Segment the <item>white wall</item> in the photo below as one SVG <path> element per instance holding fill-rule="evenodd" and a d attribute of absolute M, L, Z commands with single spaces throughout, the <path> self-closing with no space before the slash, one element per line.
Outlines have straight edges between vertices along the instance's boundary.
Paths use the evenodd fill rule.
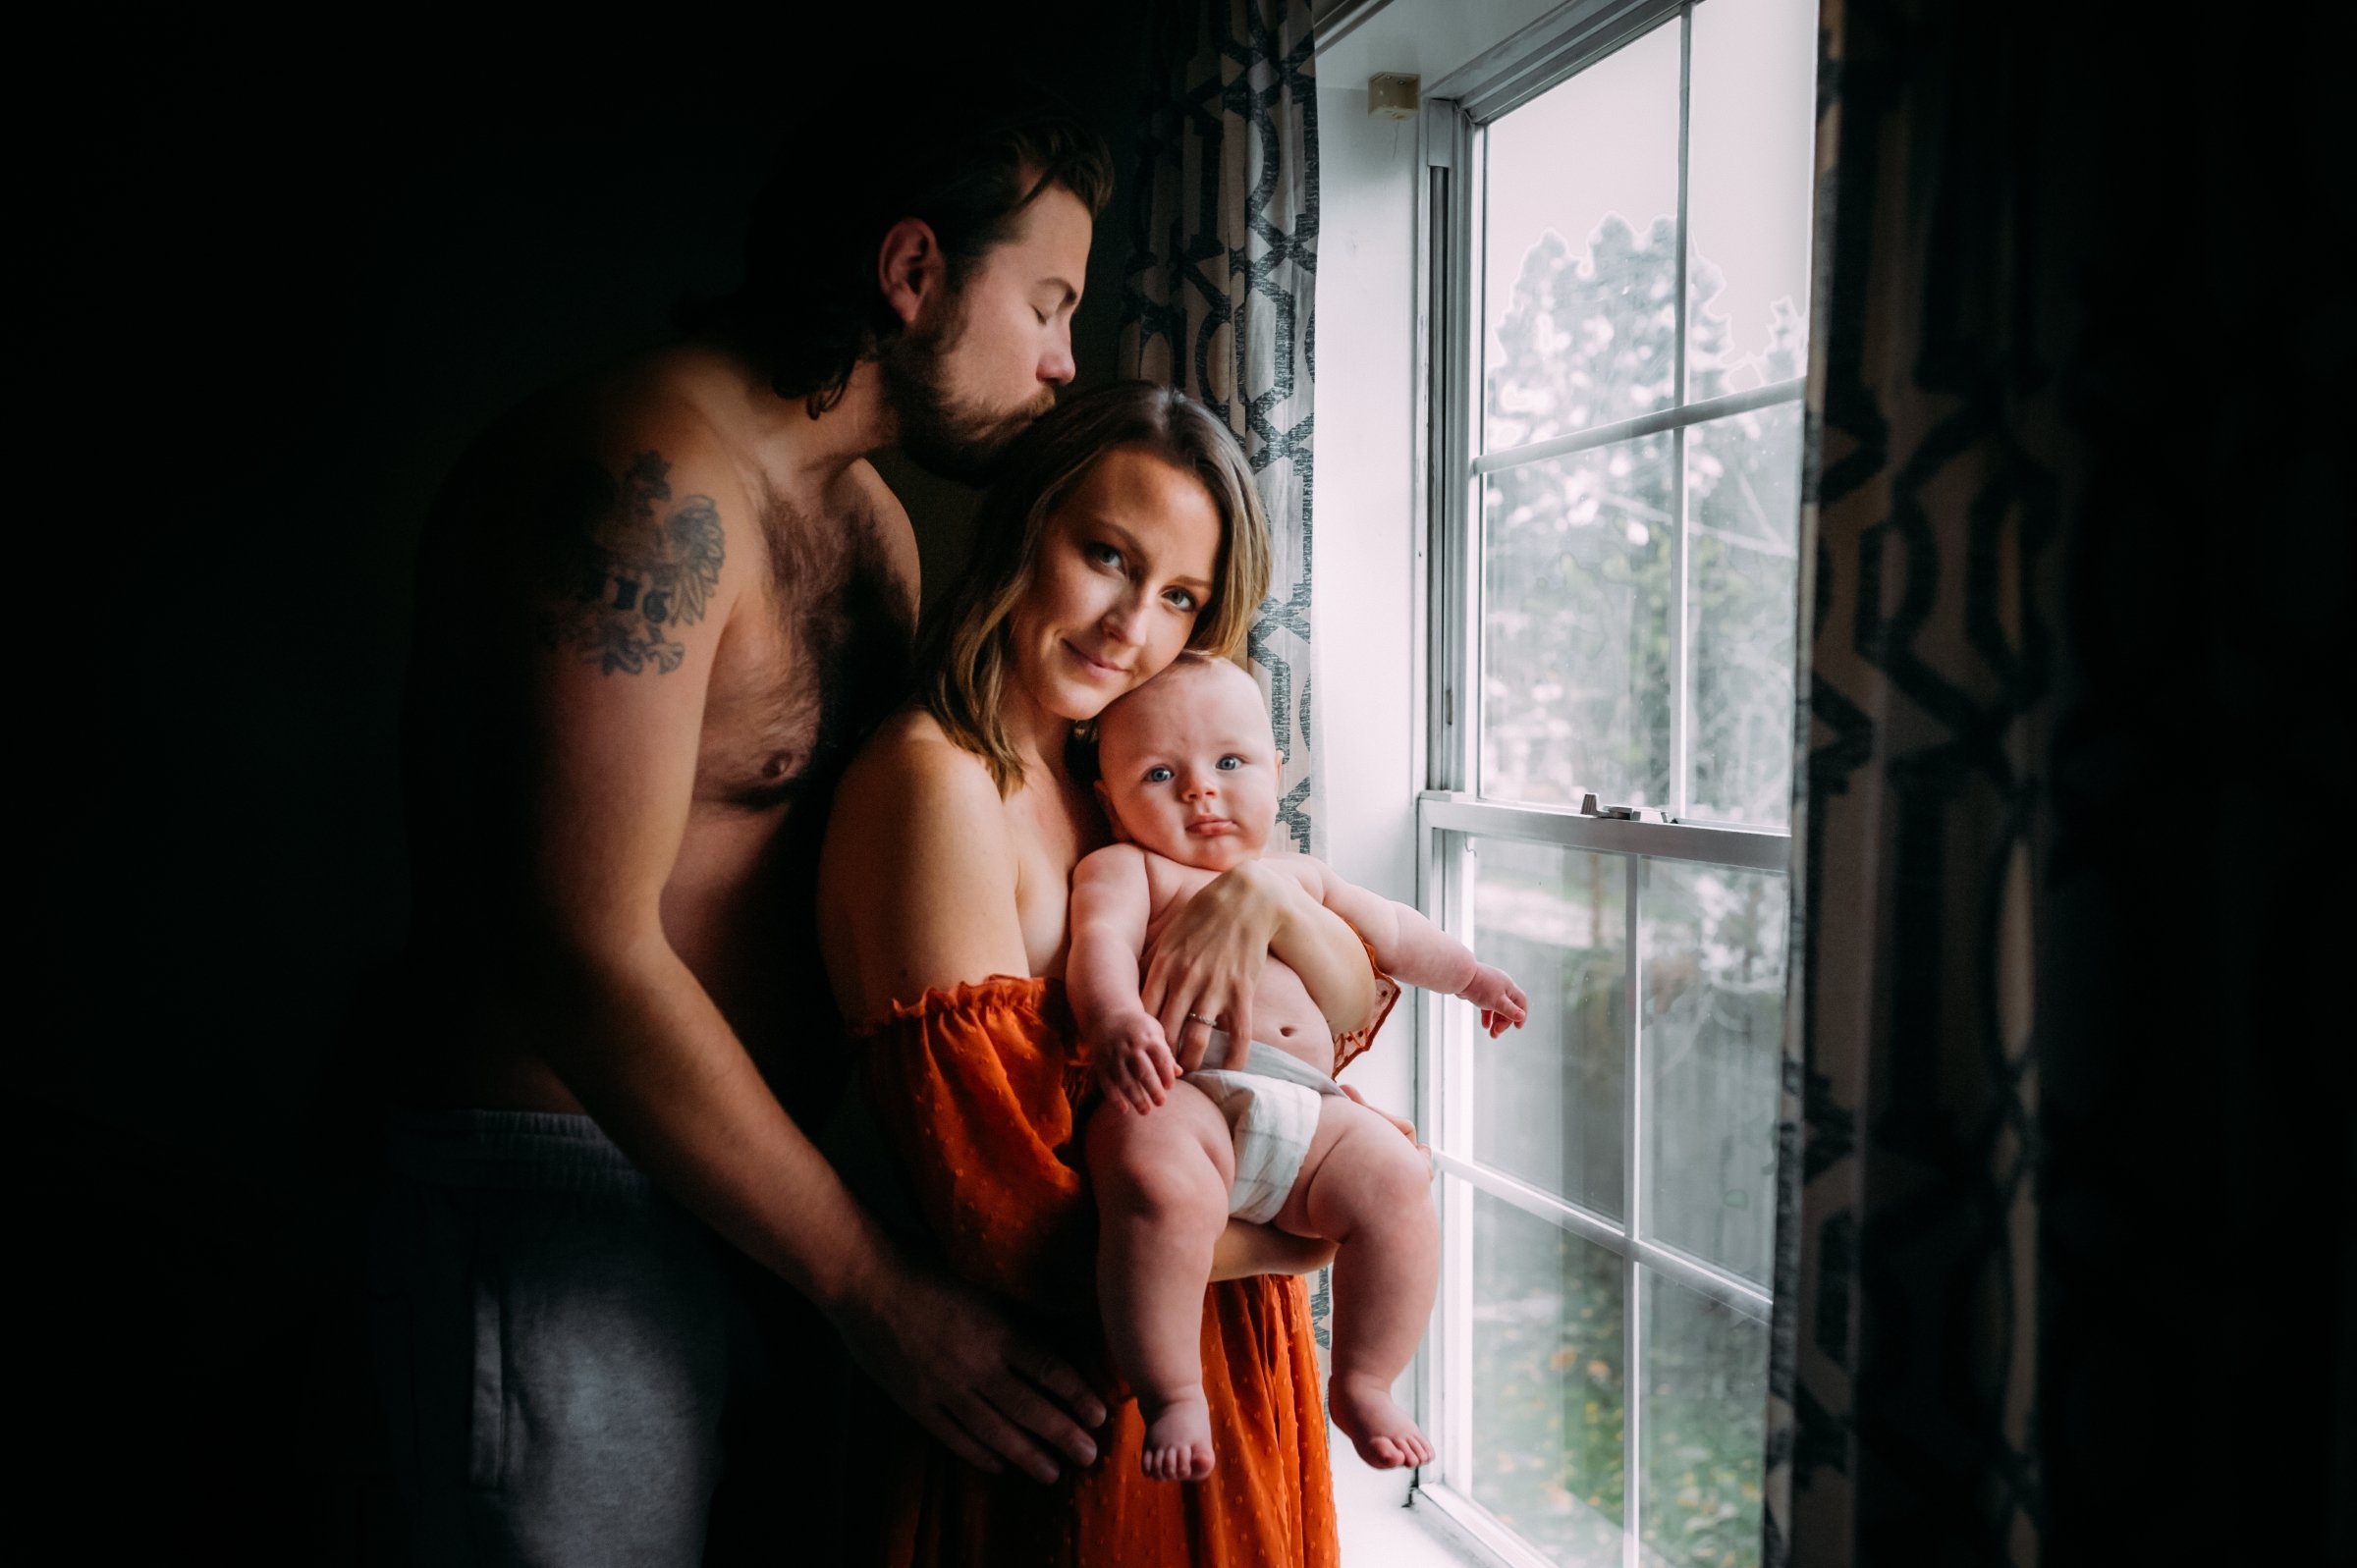
<path fill-rule="evenodd" d="M 1328 84 L 1320 62 L 1320 223 L 1317 332 L 1313 706 L 1330 860 L 1344 877 L 1395 899 L 1413 899 L 1413 698 L 1411 678 L 1415 541 L 1410 533 L 1416 479 L 1412 464 L 1414 197 L 1419 151 L 1415 124 L 1369 117 L 1363 81 Z M 1404 1111 L 1414 1105 L 1406 1004 L 1367 1059 L 1350 1071 L 1351 1084 L 1378 1104 Z"/>
<path fill-rule="evenodd" d="M 1558 0 L 1390 0 L 1317 57 L 1321 220 L 1316 324 L 1316 432 L 1313 679 L 1328 858 L 1344 877 L 1395 899 L 1413 899 L 1414 734 L 1422 716 L 1412 687 L 1414 596 L 1417 591 L 1414 354 L 1416 201 L 1421 170 L 1417 124 L 1369 116 L 1364 82 L 1376 72 L 1410 72 L 1431 82 L 1561 6 Z M 1372 1054 L 1351 1072 L 1351 1084 L 1379 1105 L 1405 1111 L 1415 1104 L 1409 1007 L 1403 1002 Z"/>
<path fill-rule="evenodd" d="M 1417 123 L 1369 116 L 1365 79 L 1378 72 L 1412 72 L 1429 83 L 1557 7 L 1556 0 L 1393 0 L 1318 57 L 1320 229 L 1316 309 L 1314 644 L 1315 719 L 1329 861 L 1346 878 L 1396 900 L 1414 898 L 1415 734 L 1423 716 L 1413 685 L 1415 596 L 1418 590 L 1415 344 L 1416 199 L 1422 170 Z M 1334 1453 L 1344 1560 L 1358 1568 L 1411 1568 L 1458 1560 L 1396 1511 L 1406 1499 L 1409 1472 L 1367 1472 L 1345 1442 Z M 1349 1071 L 1349 1082 L 1374 1104 L 1405 1113 L 1416 1106 L 1412 1003 L 1404 1000 L 1369 1055 Z"/>

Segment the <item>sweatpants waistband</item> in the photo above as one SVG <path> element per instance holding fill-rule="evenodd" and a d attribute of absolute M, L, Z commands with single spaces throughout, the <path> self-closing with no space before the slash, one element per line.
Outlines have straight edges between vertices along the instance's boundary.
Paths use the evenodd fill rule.
<path fill-rule="evenodd" d="M 585 1114 L 464 1109 L 392 1112 L 385 1121 L 385 1164 L 392 1173 L 418 1182 L 469 1188 L 634 1195 L 652 1194 L 654 1186 Z"/>

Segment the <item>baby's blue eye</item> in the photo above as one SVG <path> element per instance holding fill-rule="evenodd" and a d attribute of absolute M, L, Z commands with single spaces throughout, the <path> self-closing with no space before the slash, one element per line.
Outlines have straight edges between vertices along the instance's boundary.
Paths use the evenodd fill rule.
<path fill-rule="evenodd" d="M 1164 766 L 1156 766 L 1148 770 L 1145 781 L 1150 784 L 1158 784 L 1170 782 L 1175 776 L 1173 770 Z"/>
<path fill-rule="evenodd" d="M 1233 754 L 1223 755 L 1217 765 L 1221 771 L 1233 771 L 1242 765 L 1243 759 Z"/>

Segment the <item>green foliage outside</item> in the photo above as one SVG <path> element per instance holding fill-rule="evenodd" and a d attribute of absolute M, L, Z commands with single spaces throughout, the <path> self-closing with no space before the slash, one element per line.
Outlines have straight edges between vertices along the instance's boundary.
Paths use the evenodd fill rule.
<path fill-rule="evenodd" d="M 1562 802 L 1591 788 L 1614 802 L 1670 802 L 1672 570 L 1676 517 L 1674 439 L 1667 432 L 1489 474 L 1483 489 L 1483 793 L 1502 798 Z M 1787 815 L 1790 753 L 1792 612 L 1800 446 L 1798 405 L 1787 404 L 1713 421 L 1686 432 L 1691 815 L 1781 826 Z M 1493 336 L 1484 377 L 1487 449 L 1514 446 L 1670 406 L 1675 392 L 1674 225 L 1658 218 L 1643 238 L 1615 214 L 1576 255 L 1553 233 L 1531 249 Z M 1707 306 L 1721 283 L 1717 268 L 1697 257 L 1689 273 L 1690 403 L 1721 395 L 1739 373 L 1754 385 L 1800 375 L 1804 323 L 1781 300 L 1764 352 L 1729 366 L 1730 323 Z"/>
<path fill-rule="evenodd" d="M 1642 1311 L 1637 1531 L 1647 1562 L 1749 1568 L 1760 1557 L 1766 1327 L 1645 1271 L 1633 1305 L 1619 1256 L 1479 1193 L 1474 1198 L 1472 1495 L 1557 1562 L 1618 1562 L 1625 1510 L 1630 1306 Z M 1673 438 L 1666 432 L 1487 476 L 1483 502 L 1483 793 L 1527 801 L 1669 802 L 1676 503 Z M 1787 890 L 1777 877 L 1654 863 L 1642 882 L 1648 1090 L 1656 1109 L 1655 1233 L 1753 1279 L 1764 1279 L 1773 1219 L 1774 1120 Z M 1781 828 L 1788 821 L 1800 424 L 1798 406 L 1786 404 L 1690 428 L 1684 436 L 1689 815 Z M 1479 1068 L 1478 1158 L 1529 1164 L 1551 1150 L 1554 1167 L 1516 1173 L 1619 1213 L 1615 1125 L 1625 1117 L 1626 942 L 1600 890 L 1626 866 L 1614 857 L 1483 845 L 1475 907 L 1522 912 L 1520 927 L 1476 914 L 1483 955 L 1522 977 L 1547 1034 Z M 1674 225 L 1661 218 L 1642 235 L 1616 215 L 1577 252 L 1550 234 L 1526 257 L 1484 367 L 1486 450 L 1496 451 L 1669 406 L 1675 391 Z M 1695 257 L 1689 276 L 1690 401 L 1801 374 L 1803 323 L 1780 302 L 1764 353 L 1731 364 L 1731 325 L 1710 309 L 1718 269 Z"/>

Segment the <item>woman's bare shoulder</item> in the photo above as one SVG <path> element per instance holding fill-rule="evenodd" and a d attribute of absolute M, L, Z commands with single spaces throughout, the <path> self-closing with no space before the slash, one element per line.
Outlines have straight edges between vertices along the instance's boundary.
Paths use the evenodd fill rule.
<path fill-rule="evenodd" d="M 937 851 L 943 843 L 964 840 L 968 852 L 1004 845 L 1008 832 L 1005 811 L 991 775 L 982 760 L 954 743 L 930 714 L 911 708 L 893 715 L 873 734 L 848 769 L 838 788 L 830 822 L 830 839 Z"/>
<path fill-rule="evenodd" d="M 925 991 L 1027 971 L 1016 901 L 1017 864 L 1006 812 L 986 766 L 951 742 L 926 714 L 901 714 L 886 723 L 869 741 L 838 786 L 820 872 L 821 938 L 838 997 L 855 1016 L 878 1017 L 890 1003 L 913 1000 Z"/>

